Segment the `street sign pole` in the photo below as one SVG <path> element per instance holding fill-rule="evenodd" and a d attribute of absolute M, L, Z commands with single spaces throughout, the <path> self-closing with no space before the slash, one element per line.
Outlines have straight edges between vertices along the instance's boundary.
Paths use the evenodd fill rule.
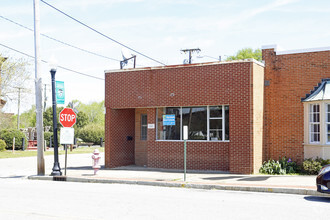
<path fill-rule="evenodd" d="M 188 126 L 184 126 L 183 128 L 185 129 L 183 129 L 184 133 L 183 131 L 184 143 L 184 181 L 186 181 L 186 141 L 188 138 Z"/>
<path fill-rule="evenodd" d="M 65 174 L 64 174 L 66 177 L 67 165 L 67 145 L 66 144 L 64 145 L 65 149 Z"/>
<path fill-rule="evenodd" d="M 66 177 L 67 167 L 67 163 L 68 145 L 73 144 L 74 142 L 74 128 L 68 127 L 63 127 L 62 129 L 61 127 L 60 139 L 60 143 L 64 145 L 65 151 L 65 169 L 64 174 Z"/>

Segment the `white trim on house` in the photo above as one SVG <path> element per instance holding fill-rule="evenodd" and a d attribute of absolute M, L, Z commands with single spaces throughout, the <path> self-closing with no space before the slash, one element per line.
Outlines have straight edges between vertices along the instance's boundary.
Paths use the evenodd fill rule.
<path fill-rule="evenodd" d="M 276 53 L 276 55 L 280 55 L 295 54 L 302 53 L 317 52 L 326 51 L 330 51 L 330 47 L 324 47 L 312 48 L 298 49 L 282 51 L 277 51 L 277 45 L 275 44 L 271 45 L 265 45 L 261 47 L 262 50 L 267 49 L 274 49 L 274 50 Z"/>
<path fill-rule="evenodd" d="M 305 53 L 314 52 L 329 51 L 330 49 L 330 47 L 318 47 L 320 48 L 315 48 L 299 49 L 294 50 L 280 51 L 276 52 L 276 55 L 283 55 L 290 54 Z"/>
<path fill-rule="evenodd" d="M 277 49 L 277 45 L 275 44 L 271 44 L 273 45 L 265 45 L 261 46 L 261 48 L 262 50 L 267 49 L 274 49 L 275 52 Z"/>

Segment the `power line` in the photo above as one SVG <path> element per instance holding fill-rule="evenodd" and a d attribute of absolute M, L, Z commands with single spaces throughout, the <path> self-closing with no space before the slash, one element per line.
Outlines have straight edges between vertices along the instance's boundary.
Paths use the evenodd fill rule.
<path fill-rule="evenodd" d="M 43 0 L 40 0 L 40 1 L 57 11 L 71 19 L 82 25 L 91 30 L 108 39 L 130 50 L 151 60 L 165 66 L 167 64 L 165 64 L 150 57 L 129 47 L 110 37 L 93 28 L 86 24 L 76 19 L 64 12 L 59 9 L 58 9 L 52 5 L 48 3 Z"/>
<path fill-rule="evenodd" d="M 107 59 L 115 61 L 120 62 L 120 60 L 113 58 L 98 54 L 94 52 L 78 47 L 65 42 L 41 33 L 41 35 L 47 38 L 62 44 L 87 53 L 97 56 Z M 1 15 L 0 14 L 0 18 L 1 18 L 16 25 L 33 32 L 34 30 L 30 28 L 12 20 Z"/>
<path fill-rule="evenodd" d="M 74 70 L 71 69 L 63 66 L 59 66 L 57 67 L 71 72 L 73 72 L 87 77 L 96 78 L 94 79 L 105 80 L 102 78 L 98 77 L 87 74 Z M 0 43 L 0 47 L 1 46 L 14 51 L 21 54 L 31 58 L 35 59 L 35 57 L 26 53 L 23 52 L 15 49 L 13 48 Z M 48 62 L 44 60 L 40 60 L 43 61 L 41 62 L 48 63 Z"/>

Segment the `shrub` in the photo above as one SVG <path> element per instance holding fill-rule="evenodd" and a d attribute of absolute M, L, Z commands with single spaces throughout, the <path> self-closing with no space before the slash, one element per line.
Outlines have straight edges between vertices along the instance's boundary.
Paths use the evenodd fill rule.
<path fill-rule="evenodd" d="M 100 142 L 100 138 L 104 138 L 104 126 L 95 124 L 90 124 L 88 125 L 87 125 L 77 131 L 77 138 L 79 138 L 83 140 L 85 142 L 99 143 Z"/>
<path fill-rule="evenodd" d="M 297 173 L 300 171 L 300 167 L 298 166 L 296 162 L 292 161 L 291 158 L 287 159 L 286 157 L 283 157 L 279 159 L 279 163 L 281 164 L 281 168 L 286 170 L 286 174 L 290 174 Z"/>
<path fill-rule="evenodd" d="M 15 129 L 4 129 L 0 131 L 0 138 L 4 140 L 6 144 L 7 148 L 6 146 L 7 149 L 12 149 L 13 141 L 14 136 L 15 138 L 15 149 L 22 149 L 22 138 L 25 138 L 25 143 L 27 143 L 27 139 L 25 135 L 22 131 Z"/>
<path fill-rule="evenodd" d="M 6 144 L 4 140 L 0 139 L 0 152 L 3 151 L 7 150 L 6 149 Z"/>
<path fill-rule="evenodd" d="M 50 147 L 50 136 L 52 139 L 52 144 L 51 146 L 54 147 L 54 143 L 53 132 L 44 132 L 44 140 L 46 141 L 46 145 L 49 147 Z M 60 137 L 60 132 L 58 132 L 58 143 L 59 145 Z"/>
<path fill-rule="evenodd" d="M 317 157 L 315 160 L 315 161 L 320 162 L 322 166 L 324 166 L 328 164 L 330 164 L 330 159 L 324 159 Z"/>
<path fill-rule="evenodd" d="M 322 159 L 318 158 L 314 160 L 311 158 L 307 159 L 305 159 L 302 166 L 303 170 L 302 170 L 304 174 L 313 175 L 317 175 L 320 170 L 322 167 Z"/>
<path fill-rule="evenodd" d="M 284 169 L 281 167 L 281 163 L 279 161 L 271 160 L 267 160 L 269 161 L 265 161 L 262 166 L 259 170 L 260 173 L 267 174 L 273 174 L 271 175 L 278 174 L 286 174 L 286 169 Z"/>

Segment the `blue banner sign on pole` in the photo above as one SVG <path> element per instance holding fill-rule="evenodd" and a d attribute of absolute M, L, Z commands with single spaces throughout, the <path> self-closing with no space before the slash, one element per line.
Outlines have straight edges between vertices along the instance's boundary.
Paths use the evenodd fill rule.
<path fill-rule="evenodd" d="M 175 115 L 163 115 L 163 126 L 168 125 L 175 125 Z"/>
<path fill-rule="evenodd" d="M 56 103 L 59 104 L 65 104 L 65 97 L 64 82 L 62 81 L 56 81 L 55 91 L 56 93 Z"/>

